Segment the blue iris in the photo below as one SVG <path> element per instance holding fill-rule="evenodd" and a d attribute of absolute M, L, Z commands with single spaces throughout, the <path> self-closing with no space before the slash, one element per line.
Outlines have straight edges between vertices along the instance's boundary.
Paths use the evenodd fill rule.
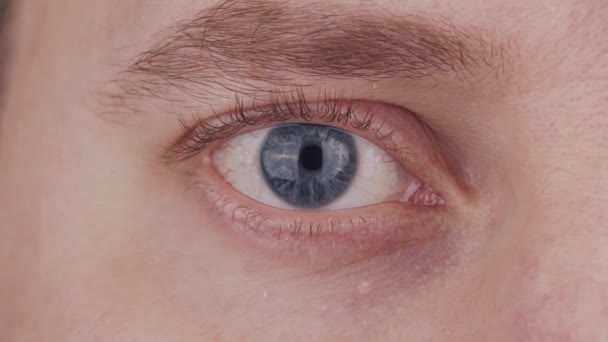
<path fill-rule="evenodd" d="M 287 203 L 299 208 L 320 208 L 331 203 L 341 196 L 349 187 L 355 175 L 357 168 L 357 149 L 352 135 L 343 131 L 328 126 L 309 124 L 297 124 L 280 126 L 270 130 L 263 144 L 260 155 L 261 167 L 266 183 L 277 196 Z"/>

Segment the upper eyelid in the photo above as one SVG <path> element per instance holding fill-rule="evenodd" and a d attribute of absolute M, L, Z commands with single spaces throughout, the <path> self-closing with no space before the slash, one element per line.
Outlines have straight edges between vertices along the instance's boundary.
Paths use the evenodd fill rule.
<path fill-rule="evenodd" d="M 299 89 L 293 92 L 274 93 L 268 101 L 247 106 L 241 101 L 237 99 L 234 107 L 223 114 L 200 118 L 194 113 L 192 123 L 182 119 L 181 124 L 184 131 L 182 136 L 170 146 L 164 159 L 173 162 L 187 159 L 192 156 L 197 154 L 209 145 L 215 142 L 230 138 L 247 126 L 255 127 L 260 125 L 297 119 L 308 121 L 313 119 L 328 123 L 340 123 L 361 131 L 368 131 L 375 119 L 375 115 L 371 111 L 359 112 L 355 100 L 338 95 L 333 96 L 327 92 L 310 102 L 302 90 Z M 376 140 L 390 140 L 392 132 L 377 136 Z"/>

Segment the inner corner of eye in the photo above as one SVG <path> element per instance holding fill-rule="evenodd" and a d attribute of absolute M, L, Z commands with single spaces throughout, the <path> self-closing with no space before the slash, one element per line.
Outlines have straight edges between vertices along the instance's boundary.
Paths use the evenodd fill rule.
<path fill-rule="evenodd" d="M 428 192 L 421 197 L 421 190 L 428 189 L 408 173 L 385 151 L 377 145 L 361 137 L 331 126 L 311 124 L 290 124 L 261 129 L 239 135 L 230 139 L 213 153 L 211 162 L 218 173 L 234 190 L 262 204 L 283 209 L 343 209 L 361 207 L 384 202 L 388 199 L 408 203 L 430 205 L 433 201 L 440 203 L 439 197 L 435 198 Z"/>

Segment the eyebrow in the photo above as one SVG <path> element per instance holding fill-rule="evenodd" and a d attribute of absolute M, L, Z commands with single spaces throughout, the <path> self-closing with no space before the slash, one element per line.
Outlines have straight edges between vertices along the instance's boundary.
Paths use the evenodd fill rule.
<path fill-rule="evenodd" d="M 452 75 L 463 81 L 475 78 L 488 70 L 497 74 L 504 71 L 506 50 L 503 45 L 485 37 L 480 30 L 460 27 L 444 19 L 433 19 L 415 15 L 394 15 L 379 7 L 368 10 L 338 5 L 326 2 L 255 0 L 224 0 L 188 19 L 177 23 L 162 31 L 163 38 L 136 58 L 118 80 L 121 92 L 117 97 L 153 97 L 176 101 L 184 93 L 201 100 L 216 97 L 228 90 L 241 94 L 251 95 L 263 89 L 277 88 L 301 85 L 305 77 L 319 77 L 341 79 L 361 78 L 372 81 L 390 78 L 417 80 L 428 78 L 437 79 L 446 75 Z"/>

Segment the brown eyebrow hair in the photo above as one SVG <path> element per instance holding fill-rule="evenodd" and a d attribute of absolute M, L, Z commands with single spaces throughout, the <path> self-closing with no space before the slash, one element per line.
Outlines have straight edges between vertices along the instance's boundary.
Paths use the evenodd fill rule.
<path fill-rule="evenodd" d="M 136 58 L 119 79 L 119 92 L 113 95 L 122 99 L 133 97 L 155 97 L 177 101 L 182 92 L 201 100 L 219 96 L 223 88 L 248 96 L 258 91 L 302 84 L 301 77 L 358 78 L 377 80 L 387 78 L 403 78 L 414 80 L 452 74 L 463 80 L 474 78 L 485 68 L 499 74 L 503 70 L 505 53 L 504 45 L 488 40 L 479 30 L 465 29 L 444 20 L 421 17 L 392 15 L 381 9 L 354 9 L 328 2 L 253 0 L 224 0 L 188 19 L 175 24 L 161 34 L 164 38 Z"/>

